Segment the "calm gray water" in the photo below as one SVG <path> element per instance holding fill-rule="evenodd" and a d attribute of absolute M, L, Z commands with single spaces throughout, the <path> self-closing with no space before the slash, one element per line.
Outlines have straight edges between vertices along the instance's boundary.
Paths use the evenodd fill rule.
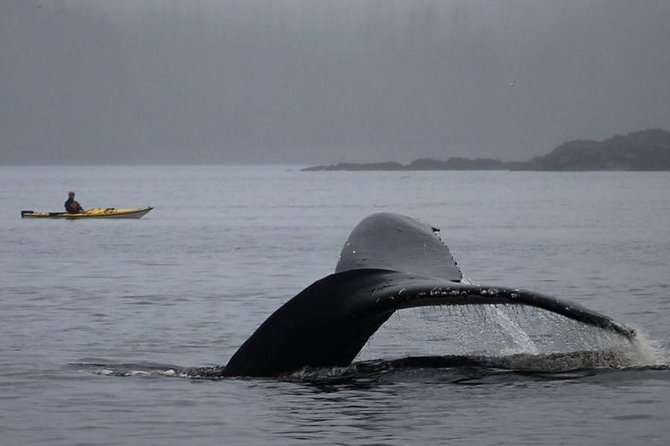
<path fill-rule="evenodd" d="M 670 173 L 351 172 L 305 173 L 294 167 L 153 167 L 0 167 L 0 441 L 3 445 L 276 444 L 666 444 L 670 441 L 670 374 L 663 359 L 647 364 L 544 375 L 474 370 L 469 368 L 409 369 L 327 384 L 299 378 L 198 380 L 170 375 L 171 366 L 198 367 L 222 365 L 269 314 L 307 285 L 333 271 L 341 247 L 356 222 L 376 211 L 405 213 L 437 226 L 465 274 L 476 282 L 531 289 L 573 300 L 636 328 L 656 354 L 664 355 L 670 345 Z M 395 317 L 392 328 L 372 339 L 361 359 L 393 358 L 442 346 L 450 354 L 485 349 L 487 354 L 529 353 L 523 333 L 507 325 L 483 342 L 481 316 L 437 310 Z M 156 208 L 142 220 L 90 221 L 20 220 L 20 209 L 60 210 L 70 188 L 85 207 L 130 207 L 150 205 Z"/>

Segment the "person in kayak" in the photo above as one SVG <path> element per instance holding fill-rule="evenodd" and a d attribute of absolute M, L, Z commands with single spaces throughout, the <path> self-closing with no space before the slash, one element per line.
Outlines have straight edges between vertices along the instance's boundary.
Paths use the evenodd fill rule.
<path fill-rule="evenodd" d="M 74 199 L 75 195 L 75 192 L 71 191 L 68 194 L 68 198 L 66 202 L 64 204 L 66 212 L 71 213 L 82 213 L 85 211 L 82 207 L 79 202 Z"/>

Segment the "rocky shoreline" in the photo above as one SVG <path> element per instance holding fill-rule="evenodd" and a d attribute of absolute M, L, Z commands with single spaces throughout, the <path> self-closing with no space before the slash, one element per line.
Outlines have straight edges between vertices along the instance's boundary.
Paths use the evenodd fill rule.
<path fill-rule="evenodd" d="M 526 161 L 505 161 L 488 158 L 473 158 L 453 157 L 446 160 L 438 160 L 427 158 L 416 159 L 407 165 L 395 162 L 359 163 L 340 163 L 332 165 L 320 165 L 305 168 L 301 171 L 405 171 L 428 170 L 502 170 L 525 171 L 670 171 L 670 132 L 662 129 L 652 129 L 629 133 L 623 136 L 619 135 L 603 141 L 577 140 L 559 145 L 548 154 L 532 158 Z"/>

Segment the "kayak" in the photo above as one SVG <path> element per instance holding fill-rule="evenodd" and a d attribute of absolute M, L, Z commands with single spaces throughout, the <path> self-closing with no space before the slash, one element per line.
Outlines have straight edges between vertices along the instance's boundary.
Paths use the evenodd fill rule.
<path fill-rule="evenodd" d="M 143 208 L 92 208 L 83 212 L 79 213 L 57 212 L 21 210 L 21 218 L 47 218 L 74 219 L 97 218 L 112 218 L 139 219 L 153 209 L 152 207 L 145 207 Z"/>

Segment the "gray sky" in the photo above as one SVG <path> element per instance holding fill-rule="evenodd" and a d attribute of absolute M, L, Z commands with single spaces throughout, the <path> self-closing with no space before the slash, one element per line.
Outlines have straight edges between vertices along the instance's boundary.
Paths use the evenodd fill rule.
<path fill-rule="evenodd" d="M 451 156 L 488 157 L 519 161 L 546 152 L 561 143 L 576 138 L 597 139 L 653 127 L 670 127 L 670 0 L 453 0 L 0 0 L 0 164 L 103 163 L 316 163 L 342 161 L 408 161 L 420 157 L 447 158 Z"/>

